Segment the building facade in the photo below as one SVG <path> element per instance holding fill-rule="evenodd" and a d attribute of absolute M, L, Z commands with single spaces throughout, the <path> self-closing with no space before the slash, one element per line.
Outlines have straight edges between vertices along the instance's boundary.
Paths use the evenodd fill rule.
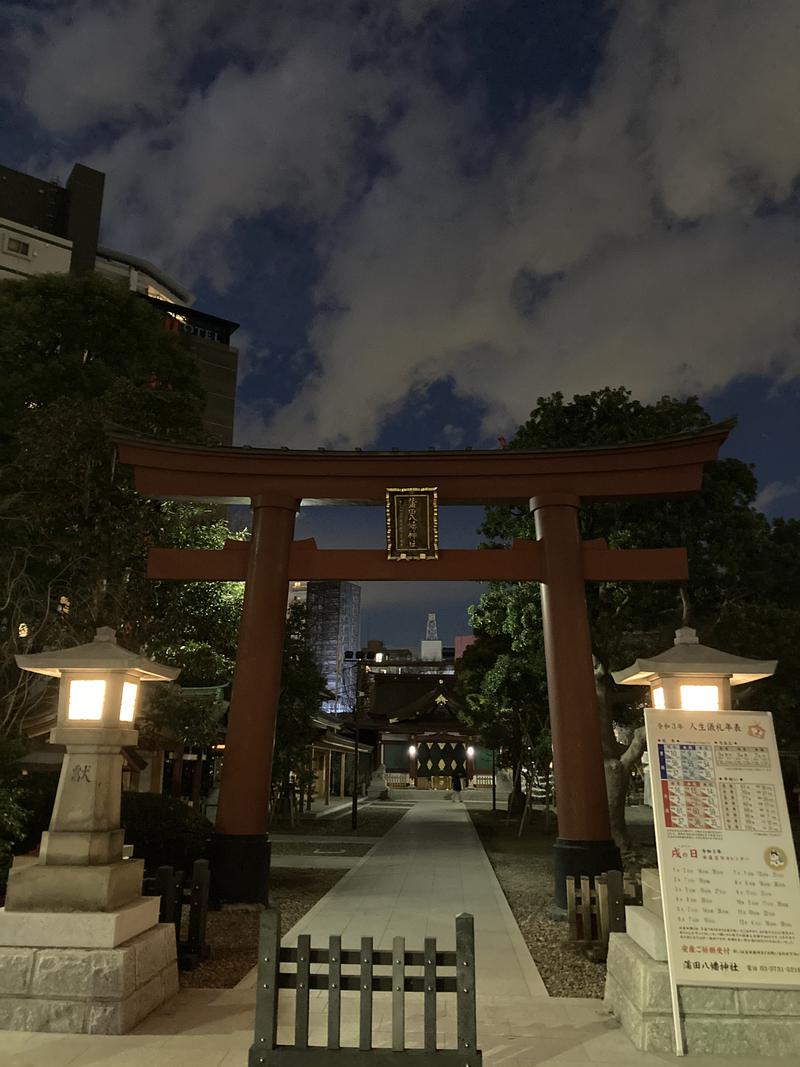
<path fill-rule="evenodd" d="M 206 395 L 204 426 L 211 436 L 225 446 L 232 443 L 237 376 L 238 352 L 231 344 L 231 336 L 239 325 L 193 308 L 194 297 L 191 292 L 149 261 L 99 245 L 99 237 L 105 176 L 100 172 L 76 163 L 64 186 L 0 166 L 0 278 L 18 278 L 50 273 L 76 273 L 94 271 L 150 301 L 162 314 L 165 329 L 181 333 L 197 361 L 201 383 Z"/>
<path fill-rule="evenodd" d="M 361 589 L 357 584 L 345 581 L 308 581 L 306 588 L 306 604 L 310 647 L 332 697 L 322 707 L 327 712 L 337 714 L 350 713 L 353 709 L 355 674 L 351 659 L 344 654 L 360 649 L 360 611 Z"/>

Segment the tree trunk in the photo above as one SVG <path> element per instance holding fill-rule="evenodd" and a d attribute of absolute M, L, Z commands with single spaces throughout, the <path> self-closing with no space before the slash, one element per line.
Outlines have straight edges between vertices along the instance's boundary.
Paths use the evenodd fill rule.
<path fill-rule="evenodd" d="M 202 748 L 197 753 L 197 759 L 194 768 L 192 787 L 192 805 L 195 811 L 199 811 L 200 806 L 202 782 L 203 763 L 202 756 Z"/>
<path fill-rule="evenodd" d="M 509 796 L 508 803 L 508 812 L 511 814 L 521 814 L 524 808 L 525 802 L 525 795 L 522 788 L 521 760 L 516 760 L 513 765 L 513 769 L 512 790 Z"/>
<path fill-rule="evenodd" d="M 183 755 L 185 750 L 182 744 L 175 751 L 172 768 L 171 787 L 171 796 L 180 800 L 182 793 Z"/>
<path fill-rule="evenodd" d="M 622 759 L 625 748 L 616 740 L 613 721 L 613 710 L 608 677 L 603 667 L 595 662 L 595 678 L 601 729 L 601 740 L 604 764 L 611 834 L 615 843 L 622 853 L 630 852 L 631 844 L 625 817 L 625 805 L 632 764 L 623 764 Z"/>

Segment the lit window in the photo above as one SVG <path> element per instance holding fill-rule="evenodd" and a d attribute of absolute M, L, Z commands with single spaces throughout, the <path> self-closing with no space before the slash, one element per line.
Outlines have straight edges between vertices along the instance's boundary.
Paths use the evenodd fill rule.
<path fill-rule="evenodd" d="M 88 720 L 99 721 L 102 717 L 106 684 L 104 680 L 73 680 L 70 684 L 69 692 L 68 719 L 73 720 Z"/>
<path fill-rule="evenodd" d="M 129 682 L 124 682 L 122 688 L 122 693 L 119 718 L 120 722 L 133 722 L 135 706 L 138 691 L 138 687 L 135 683 Z"/>
<path fill-rule="evenodd" d="M 703 710 L 710 711 L 719 710 L 719 688 L 714 685 L 680 685 L 681 706 L 685 710 Z"/>
<path fill-rule="evenodd" d="M 18 638 L 26 638 L 29 636 L 29 632 L 28 623 L 23 622 L 18 625 Z"/>
<path fill-rule="evenodd" d="M 13 254 L 29 257 L 30 255 L 30 243 L 13 237 L 8 237 L 6 247 L 7 247 L 7 251 Z"/>
<path fill-rule="evenodd" d="M 68 596 L 62 595 L 59 599 L 57 606 L 57 612 L 66 615 L 70 613 L 71 601 Z"/>
<path fill-rule="evenodd" d="M 653 706 L 657 709 L 663 709 L 666 707 L 665 700 L 665 695 L 663 687 L 655 687 L 652 691 Z"/>

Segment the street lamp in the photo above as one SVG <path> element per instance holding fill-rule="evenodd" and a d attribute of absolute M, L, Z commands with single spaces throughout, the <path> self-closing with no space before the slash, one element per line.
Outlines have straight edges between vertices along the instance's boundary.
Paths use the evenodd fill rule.
<path fill-rule="evenodd" d="M 777 660 L 761 661 L 734 655 L 699 643 L 695 629 L 688 627 L 678 628 L 672 647 L 654 657 L 638 659 L 628 667 L 612 673 L 615 683 L 622 685 L 647 685 L 650 690 L 650 706 L 655 708 L 710 711 L 731 709 L 731 687 L 770 677 L 776 669 Z"/>

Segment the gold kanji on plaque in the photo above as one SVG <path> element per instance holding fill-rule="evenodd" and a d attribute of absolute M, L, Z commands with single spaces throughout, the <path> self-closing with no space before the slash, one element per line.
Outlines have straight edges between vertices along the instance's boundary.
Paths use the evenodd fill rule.
<path fill-rule="evenodd" d="M 438 559 L 438 495 L 436 487 L 420 488 L 387 488 L 386 493 L 386 529 L 388 558 L 395 560 Z"/>

